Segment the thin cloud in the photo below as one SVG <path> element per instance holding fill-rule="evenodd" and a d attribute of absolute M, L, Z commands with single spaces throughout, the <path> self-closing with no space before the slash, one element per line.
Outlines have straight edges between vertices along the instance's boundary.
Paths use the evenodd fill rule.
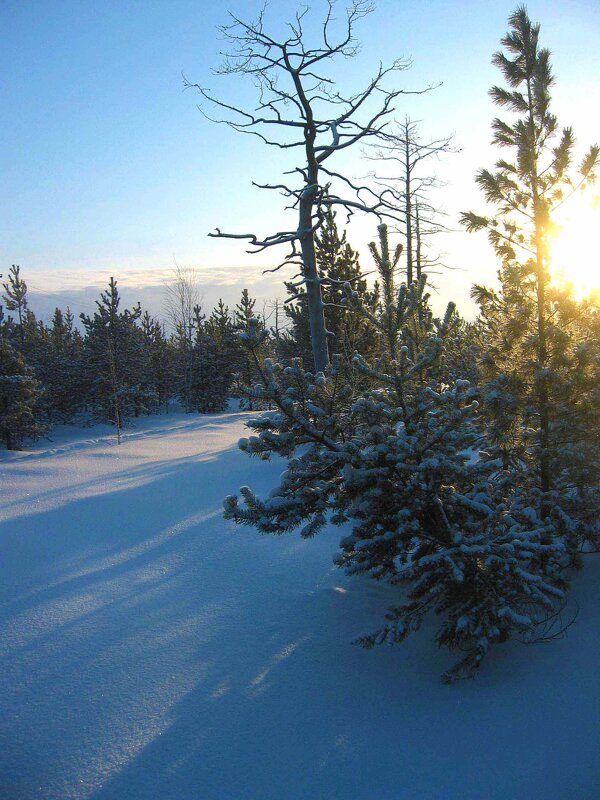
<path fill-rule="evenodd" d="M 172 276 L 172 268 L 125 268 L 124 269 L 64 270 L 43 271 L 31 273 L 25 277 L 30 290 L 40 295 L 61 294 L 66 292 L 105 288 L 111 276 L 115 277 L 122 288 L 143 288 L 164 286 Z M 234 286 L 242 281 L 246 284 L 251 285 L 267 280 L 274 284 L 272 277 L 264 276 L 262 267 L 206 267 L 193 267 L 201 285 L 205 282 L 215 286 Z"/>

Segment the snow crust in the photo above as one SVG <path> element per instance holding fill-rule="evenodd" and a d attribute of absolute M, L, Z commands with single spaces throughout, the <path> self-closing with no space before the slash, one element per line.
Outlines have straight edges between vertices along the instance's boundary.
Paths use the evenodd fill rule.
<path fill-rule="evenodd" d="M 264 495 L 276 482 L 283 464 L 253 461 L 237 450 L 247 412 L 207 416 L 170 415 L 139 420 L 119 448 L 109 427 L 59 429 L 24 453 L 0 453 L 0 799 L 5 800 L 289 800 L 507 800 L 556 800 L 600 797 L 600 689 L 596 666 L 600 662 L 599 561 L 591 555 L 572 592 L 581 609 L 566 638 L 543 646 L 512 644 L 497 648 L 476 680 L 445 687 L 438 679 L 453 657 L 434 649 L 427 629 L 400 646 L 364 651 L 349 642 L 379 627 L 384 608 L 397 600 L 390 588 L 346 576 L 331 564 L 341 531 L 329 530 L 308 542 L 296 535 L 269 537 L 222 520 L 222 499 L 246 483 Z"/>

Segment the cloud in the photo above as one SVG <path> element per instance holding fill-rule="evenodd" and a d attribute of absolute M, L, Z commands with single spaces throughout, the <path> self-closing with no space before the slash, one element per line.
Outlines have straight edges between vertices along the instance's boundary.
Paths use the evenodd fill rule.
<path fill-rule="evenodd" d="M 173 275 L 172 269 L 130 267 L 118 270 L 100 269 L 90 271 L 66 270 L 32 272 L 23 276 L 28 286 L 29 305 L 38 318 L 46 321 L 50 320 L 55 308 L 65 309 L 68 305 L 77 318 L 80 313 L 90 314 L 94 312 L 101 291 L 105 290 L 112 275 L 116 278 L 123 308 L 129 308 L 139 303 L 154 316 L 164 318 L 165 300 L 165 286 Z M 294 273 L 276 275 L 263 273 L 261 267 L 220 267 L 193 267 L 198 279 L 199 292 L 204 309 L 209 312 L 221 297 L 231 308 L 239 301 L 242 289 L 246 287 L 257 300 L 257 308 L 261 308 L 263 303 L 285 295 L 282 283 L 284 278 Z"/>
<path fill-rule="evenodd" d="M 111 276 L 115 277 L 120 288 L 163 287 L 173 275 L 173 270 L 169 268 L 131 268 L 84 270 L 58 270 L 33 272 L 25 276 L 29 289 L 37 295 L 44 295 L 86 290 L 95 288 L 104 289 L 107 285 Z M 261 267 L 244 267 L 234 266 L 206 267 L 190 267 L 197 276 L 200 286 L 206 283 L 215 286 L 233 286 L 238 284 L 251 285 L 264 282 L 265 276 Z M 277 282 L 270 277 L 270 282 L 274 284 Z"/>

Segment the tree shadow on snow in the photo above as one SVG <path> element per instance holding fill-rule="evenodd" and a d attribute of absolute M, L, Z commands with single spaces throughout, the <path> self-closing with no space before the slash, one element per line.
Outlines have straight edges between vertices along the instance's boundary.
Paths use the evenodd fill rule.
<path fill-rule="evenodd" d="M 535 662 L 508 649 L 477 681 L 453 687 L 440 686 L 438 676 L 448 664 L 448 656 L 433 649 L 430 630 L 398 647 L 364 651 L 349 642 L 377 626 L 390 599 L 389 590 L 366 580 L 348 579 L 330 564 L 340 532 L 328 530 L 311 542 L 293 535 L 277 538 L 235 528 L 221 518 L 222 495 L 255 478 L 265 486 L 274 484 L 281 465 L 254 465 L 232 449 L 217 454 L 153 463 L 113 476 L 102 492 L 0 526 L 0 572 L 5 600 L 0 609 L 0 700 L 4 714 L 0 730 L 0 786 L 18 787 L 14 800 L 80 798 L 99 800 L 255 800 L 337 798 L 408 800 L 555 797 L 577 784 L 583 797 L 595 795 L 589 765 L 594 763 L 599 691 L 591 684 L 558 696 L 551 660 Z M 583 675 L 576 651 L 565 665 Z M 560 740 L 562 761 L 548 756 Z M 581 769 L 578 777 L 564 767 L 564 761 Z M 124 489 L 117 479 L 131 477 Z"/>

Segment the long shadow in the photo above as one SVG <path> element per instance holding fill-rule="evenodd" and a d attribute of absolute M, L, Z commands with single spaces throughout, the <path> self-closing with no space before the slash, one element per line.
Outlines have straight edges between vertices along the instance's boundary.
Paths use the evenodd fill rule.
<path fill-rule="evenodd" d="M 112 470 L 105 476 L 101 478 L 95 476 L 87 480 L 75 480 L 73 484 L 44 491 L 36 491 L 34 501 L 40 503 L 47 501 L 54 501 L 58 502 L 63 498 L 69 499 L 75 487 L 81 493 L 104 482 L 114 486 L 120 485 L 121 491 L 128 488 L 126 481 L 131 483 L 138 479 L 145 478 L 152 481 L 154 473 L 160 474 L 162 470 L 169 471 L 175 470 L 179 464 L 203 461 L 212 461 L 217 455 L 213 453 L 198 453 L 178 459 L 169 458 L 162 461 L 155 461 L 150 465 L 143 465 L 134 468 L 126 467 L 120 470 Z M 5 513 L 24 504 L 21 498 L 11 501 L 4 501 L 2 507 Z M 99 452 L 86 455 L 86 459 L 96 459 L 109 458 L 110 454 Z M 19 476 L 40 474 L 38 470 L 24 470 L 19 463 Z M 124 449 L 119 452 L 119 456 L 126 460 L 136 458 Z M 233 444 L 226 452 L 237 452 L 237 448 Z M 203 426 L 202 431 L 210 430 L 210 426 Z M 144 434 L 143 439 L 149 438 Z"/>
<path fill-rule="evenodd" d="M 264 598 L 249 608 L 237 607 L 233 637 L 230 617 L 196 651 L 207 667 L 191 689 L 170 708 L 167 726 L 92 795 L 95 800 L 138 798 L 146 800 L 224 800 L 242 798 L 310 800 L 314 798 L 400 800 L 463 800 L 527 800 L 540 797 L 562 800 L 575 785 L 581 797 L 595 797 L 600 786 L 596 745 L 586 740 L 596 728 L 595 714 L 581 698 L 576 713 L 569 707 L 574 697 L 556 698 L 555 680 L 536 675 L 538 686 L 532 688 L 532 665 L 516 662 L 522 673 L 507 687 L 498 679 L 507 662 L 478 682 L 447 688 L 435 680 L 448 661 L 444 654 L 427 651 L 415 640 L 401 649 L 383 648 L 374 653 L 350 646 L 349 640 L 374 621 L 372 612 L 380 613 L 387 593 L 360 580 L 350 585 L 343 580 L 343 585 Z M 562 736 L 561 755 L 554 757 L 556 736 Z M 576 775 L 564 769 L 567 764 L 578 766 Z M 516 655 L 508 651 L 505 662 Z"/>
<path fill-rule="evenodd" d="M 171 652 L 173 631 L 179 631 L 179 640 L 200 641 L 211 620 L 223 613 L 213 599 L 219 592 L 218 571 L 206 568 L 208 563 L 218 564 L 237 538 L 221 518 L 221 497 L 245 481 L 246 461 L 233 450 L 210 458 L 185 458 L 139 469 L 144 485 L 84 498 L 57 509 L 6 522 L 0 527 L 0 583 L 5 602 L 0 614 L 2 669 L 0 676 L 3 715 L 1 723 L 0 798 L 5 785 L 17 785 L 25 792 L 21 772 L 28 773 L 37 762 L 41 774 L 32 779 L 43 786 L 45 772 L 52 786 L 53 765 L 69 759 L 69 742 L 76 750 L 83 722 L 104 714 L 94 706 L 97 686 L 104 686 L 108 697 L 124 682 L 133 694 L 138 690 L 128 685 L 133 675 L 137 684 L 142 678 L 138 668 L 141 659 L 162 663 L 156 652 Z M 44 731 L 66 715 L 65 736 L 46 738 Z M 153 680 L 159 680 L 161 670 L 149 668 Z"/>
<path fill-rule="evenodd" d="M 165 415 L 157 418 L 165 422 L 159 427 L 148 423 L 156 422 L 157 416 L 140 417 L 122 430 L 122 442 L 125 443 L 147 438 L 163 437 L 168 434 L 184 433 L 194 430 L 198 431 L 216 429 L 231 424 L 232 420 L 244 421 L 252 416 L 252 412 L 242 411 L 218 414 L 188 415 Z M 42 450 L 39 441 L 35 443 L 28 449 L 16 452 L 12 451 L 0 450 L 0 466 L 18 462 L 23 463 L 30 459 L 37 461 L 51 457 L 70 453 L 76 450 L 86 449 L 99 444 L 117 447 L 116 433 L 114 428 L 107 426 L 105 432 L 93 433 L 94 425 L 90 429 L 90 438 L 81 439 L 82 428 L 75 426 L 72 430 L 73 440 L 53 442 L 51 435 L 43 438 L 42 442 L 49 442 L 50 446 Z"/>
<path fill-rule="evenodd" d="M 577 648 L 577 628 L 571 641 L 542 652 L 514 648 L 503 649 L 476 682 L 448 688 L 437 683 L 449 657 L 432 649 L 430 630 L 397 648 L 367 652 L 350 645 L 352 638 L 376 628 L 390 599 L 388 589 L 364 580 L 346 578 L 330 565 L 339 533 L 330 530 L 308 543 L 292 535 L 277 539 L 235 529 L 220 517 L 221 497 L 242 483 L 273 485 L 281 465 L 255 464 L 228 449 L 208 461 L 193 457 L 141 466 L 126 490 L 113 487 L 54 509 L 2 524 L 0 528 L 0 576 L 6 601 L 0 612 L 2 657 L 0 667 L 0 798 L 8 800 L 198 800 L 355 798 L 359 800 L 482 800 L 598 796 L 597 720 L 600 712 L 600 693 L 586 659 L 600 660 L 600 624 L 592 613 L 582 616 L 587 649 Z M 578 674 L 580 685 L 568 687 L 571 674 Z M 558 740 L 560 756 L 550 757 Z"/>
<path fill-rule="evenodd" d="M 40 602 L 67 591 L 69 587 L 82 589 L 96 578 L 106 579 L 118 575 L 120 570 L 142 564 L 174 546 L 174 541 L 208 514 L 220 516 L 221 506 L 217 496 L 210 512 L 205 509 L 205 493 L 212 490 L 218 479 L 211 483 L 211 471 L 219 469 L 217 457 L 201 455 L 170 460 L 110 474 L 100 493 L 52 509 L 0 523 L 0 564 L 9 566 L 9 574 L 4 576 L 0 598 L 15 580 L 22 577 L 17 561 L 29 550 L 35 553 L 36 561 L 23 564 L 25 574 L 32 584 L 26 592 L 0 601 L 0 609 L 20 610 L 33 602 Z M 152 503 L 152 520 L 145 515 L 149 499 L 156 491 L 165 499 L 159 504 Z M 109 520 L 114 522 L 104 539 L 101 531 Z M 222 460 L 234 460 L 236 453 L 223 454 Z M 92 486 L 95 481 L 89 480 L 77 488 Z M 168 492 L 155 485 L 169 484 Z M 69 491 L 66 487 L 59 495 L 66 498 Z M 46 498 L 53 495 L 50 491 L 37 496 Z M 46 561 L 39 558 L 42 551 L 47 555 Z"/>

